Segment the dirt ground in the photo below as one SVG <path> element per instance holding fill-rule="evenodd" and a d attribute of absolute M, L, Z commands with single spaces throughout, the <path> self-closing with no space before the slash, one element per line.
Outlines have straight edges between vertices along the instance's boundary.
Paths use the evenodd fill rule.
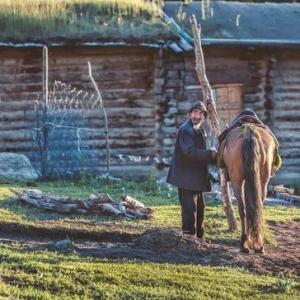
<path fill-rule="evenodd" d="M 288 223 L 269 223 L 268 226 L 274 232 L 278 245 L 273 247 L 268 245 L 266 247 L 266 254 L 262 255 L 253 253 L 245 254 L 239 252 L 239 240 L 230 243 L 226 240 L 221 239 L 208 241 L 202 241 L 190 236 L 182 235 L 180 231 L 170 229 L 166 230 L 148 230 L 130 242 L 126 243 L 97 242 L 89 240 L 71 240 L 58 241 L 53 239 L 45 238 L 45 235 L 32 237 L 15 234 L 0 234 L 0 242 L 5 243 L 13 243 L 18 242 L 29 251 L 33 251 L 37 249 L 44 249 L 60 251 L 75 250 L 80 256 L 90 256 L 100 258 L 116 259 L 118 258 L 139 259 L 147 261 L 161 263 L 165 262 L 177 264 L 191 264 L 211 266 L 238 266 L 258 274 L 278 274 L 279 272 L 286 274 L 300 276 L 300 222 L 292 222 Z"/>

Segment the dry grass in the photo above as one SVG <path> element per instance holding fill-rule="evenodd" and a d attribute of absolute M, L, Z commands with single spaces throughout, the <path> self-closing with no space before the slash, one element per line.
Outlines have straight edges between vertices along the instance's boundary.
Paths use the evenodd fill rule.
<path fill-rule="evenodd" d="M 40 0 L 0 0 L 0 24 L 1 28 L 0 39 L 4 42 L 10 41 L 15 42 L 31 42 L 36 41 L 62 38 L 75 39 L 87 39 L 91 40 L 115 38 L 116 39 L 149 39 L 171 34 L 170 30 L 160 19 L 159 11 L 157 6 L 153 6 L 150 2 L 142 0 L 125 0 L 121 1 L 113 0 L 54 0 L 50 1 Z"/>

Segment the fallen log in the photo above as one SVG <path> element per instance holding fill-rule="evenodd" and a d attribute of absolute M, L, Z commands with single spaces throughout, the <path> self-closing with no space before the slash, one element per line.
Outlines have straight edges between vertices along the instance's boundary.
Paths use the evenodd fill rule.
<path fill-rule="evenodd" d="M 91 194 L 87 200 L 73 199 L 75 198 L 61 196 L 43 192 L 37 189 L 29 189 L 25 190 L 21 193 L 13 189 L 10 189 L 17 197 L 21 201 L 32 206 L 51 211 L 67 214 L 90 214 L 94 213 L 122 217 L 129 220 L 138 219 L 151 219 L 154 212 L 152 208 L 145 207 L 143 203 L 136 199 L 135 199 L 128 195 L 122 196 L 120 201 L 114 201 L 108 194 L 104 193 L 97 195 Z"/>
<path fill-rule="evenodd" d="M 295 191 L 293 188 L 288 188 L 283 186 L 285 185 L 281 184 L 279 185 L 274 185 L 276 186 L 270 185 L 268 185 L 268 193 L 273 194 L 278 193 L 276 192 L 283 193 L 287 193 L 291 195 L 293 195 Z"/>
<path fill-rule="evenodd" d="M 276 198 L 278 199 L 282 199 L 291 203 L 292 204 L 294 204 L 299 205 L 300 203 L 300 196 L 295 195 L 291 195 L 287 193 L 276 193 Z"/>
<path fill-rule="evenodd" d="M 127 210 L 126 211 L 126 215 L 130 215 L 135 217 L 139 219 L 149 219 L 153 216 L 150 214 L 141 212 L 141 211 L 129 209 Z"/>
<path fill-rule="evenodd" d="M 114 202 L 111 198 L 107 193 L 103 194 L 100 194 L 97 196 L 93 194 L 92 193 L 86 201 L 83 201 L 83 204 L 87 210 L 97 210 L 97 209 L 100 204 L 107 203 L 112 203 Z"/>
<path fill-rule="evenodd" d="M 19 196 L 19 199 L 27 203 L 36 207 L 41 208 L 46 210 L 55 211 L 61 213 L 71 213 L 75 211 L 78 209 L 78 205 L 76 204 L 61 204 L 53 202 L 49 202 L 46 198 L 46 200 L 42 199 L 37 199 L 30 197 L 29 197 L 26 193 Z"/>
<path fill-rule="evenodd" d="M 120 215 L 124 215 L 124 213 L 120 210 L 112 205 L 112 204 L 105 203 L 103 204 L 99 204 L 98 207 L 100 211 L 105 212 L 109 212 L 107 213 L 112 214 L 118 216 Z"/>
<path fill-rule="evenodd" d="M 144 204 L 137 200 L 127 195 L 124 195 L 121 197 L 122 201 L 123 201 L 128 204 L 134 207 L 135 208 L 140 208 L 140 207 L 144 208 Z"/>

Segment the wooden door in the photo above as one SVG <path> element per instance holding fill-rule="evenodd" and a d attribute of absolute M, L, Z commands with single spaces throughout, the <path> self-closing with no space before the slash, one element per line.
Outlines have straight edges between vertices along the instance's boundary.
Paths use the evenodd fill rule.
<path fill-rule="evenodd" d="M 212 86 L 214 97 L 216 101 L 216 106 L 219 119 L 220 127 L 220 133 L 226 128 L 226 125 L 231 123 L 234 118 L 238 113 L 242 111 L 243 107 L 242 88 L 242 84 L 223 84 L 221 85 L 216 85 Z M 179 107 L 185 114 L 185 115 L 182 115 L 179 124 L 181 124 L 186 118 L 186 113 L 191 104 L 195 102 L 200 99 L 202 102 L 202 93 L 201 88 L 198 84 L 197 86 L 186 86 L 185 89 L 188 101 L 181 104 L 184 108 Z M 215 145 L 216 143 L 215 137 L 209 122 L 205 122 L 205 129 L 208 135 L 207 142 L 207 146 L 208 148 Z"/>
<path fill-rule="evenodd" d="M 230 84 L 228 85 L 219 85 L 213 87 L 215 94 L 217 112 L 219 117 L 220 127 L 221 133 L 226 127 L 226 125 L 230 124 L 236 115 L 243 109 L 242 92 L 242 84 Z"/>

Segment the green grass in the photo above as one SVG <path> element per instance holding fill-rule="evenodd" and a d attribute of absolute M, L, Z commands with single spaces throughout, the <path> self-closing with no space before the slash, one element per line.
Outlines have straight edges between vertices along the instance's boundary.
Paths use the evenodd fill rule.
<path fill-rule="evenodd" d="M 117 40 L 121 38 L 126 39 L 156 40 L 163 36 L 174 36 L 168 26 L 161 21 L 157 7 L 150 5 L 148 1 L 140 0 L 125 0 L 121 1 L 113 0 L 54 0 L 50 1 L 38 0 L 0 0 L 0 24 L 1 28 L 0 39 L 4 41 L 22 42 L 39 40 L 43 39 L 47 40 L 56 38 L 92 40 L 104 39 Z"/>
<path fill-rule="evenodd" d="M 0 285 L 0 297 L 13 297 L 19 299 L 192 299 L 294 299 L 300 295 L 299 290 L 300 286 L 296 282 L 295 278 L 263 276 L 257 276 L 237 268 L 210 267 L 191 265 L 175 265 L 164 263 L 158 264 L 139 261 L 120 260 L 112 261 L 78 257 L 76 254 L 62 255 L 57 253 L 39 252 L 32 253 L 20 250 L 17 245 L 1 247 L 1 260 L 0 271 L 2 275 Z"/>
<path fill-rule="evenodd" d="M 62 253 L 49 251 L 39 248 L 28 248 L 18 243 L 10 244 L 1 244 L 0 245 L 0 299 L 185 299 L 283 299 L 300 299 L 300 278 L 281 274 L 276 275 L 256 275 L 241 268 L 231 267 L 217 267 L 188 264 L 152 263 L 147 261 L 123 259 L 119 260 L 98 259 L 90 257 L 81 257 L 75 252 Z M 127 221 L 97 216 L 60 216 L 21 204 L 13 196 L 9 188 L 21 190 L 28 188 L 26 182 L 1 181 L 0 186 L 0 219 L 1 227 L 14 226 L 25 234 L 26 230 L 39 229 L 57 230 L 62 228 L 66 233 L 96 234 L 113 229 L 129 235 L 139 234 L 150 228 L 171 228 L 180 229 L 180 209 L 178 203 L 176 189 L 158 185 L 150 174 L 144 182 L 128 182 L 122 181 L 108 182 L 98 179 L 86 179 L 79 182 L 62 181 L 44 182 L 37 182 L 37 188 L 45 192 L 82 199 L 86 199 L 90 193 L 108 192 L 115 200 L 125 193 L 141 201 L 147 206 L 153 207 L 155 211 L 153 220 Z M 206 237 L 216 241 L 221 239 L 233 242 L 239 240 L 239 232 L 231 233 L 227 228 L 227 223 L 221 203 L 208 202 L 206 209 Z M 299 219 L 299 209 L 279 207 L 265 207 L 265 221 L 286 222 Z M 266 231 L 266 241 L 269 245 L 274 241 L 273 233 Z M 238 211 L 234 205 L 236 216 Z"/>

